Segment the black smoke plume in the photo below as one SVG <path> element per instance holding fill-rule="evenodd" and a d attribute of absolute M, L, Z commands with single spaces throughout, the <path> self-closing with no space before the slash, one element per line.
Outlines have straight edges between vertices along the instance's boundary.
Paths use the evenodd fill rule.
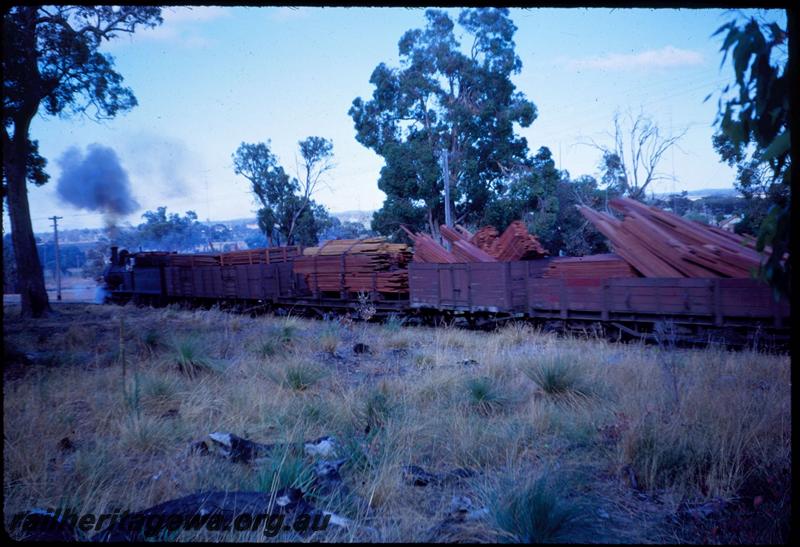
<path fill-rule="evenodd" d="M 97 144 L 90 144 L 85 155 L 76 147 L 69 148 L 58 161 L 62 171 L 57 183 L 57 191 L 60 197 L 69 203 L 79 208 L 104 213 L 107 223 L 114 224 L 116 217 L 127 215 L 138 210 L 141 205 L 132 197 L 128 174 L 121 165 L 118 157 L 113 149 Z"/>

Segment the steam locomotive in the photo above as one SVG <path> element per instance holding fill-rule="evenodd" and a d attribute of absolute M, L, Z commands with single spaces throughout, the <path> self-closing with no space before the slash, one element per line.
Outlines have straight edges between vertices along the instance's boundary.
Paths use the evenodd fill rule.
<path fill-rule="evenodd" d="M 324 317 L 346 314 L 358 315 L 367 305 L 373 318 L 380 319 L 395 314 L 411 324 L 455 323 L 478 327 L 514 320 L 530 321 L 547 329 L 596 333 L 616 339 L 636 339 L 704 344 L 716 340 L 732 346 L 751 345 L 781 347 L 788 342 L 790 326 L 789 302 L 776 300 L 771 289 L 756 279 L 714 278 L 654 278 L 636 277 L 568 279 L 543 276 L 549 259 L 509 262 L 442 264 L 410 262 L 407 268 L 408 294 L 388 294 L 375 290 L 356 293 L 346 290 L 344 282 L 339 291 L 320 290 L 313 274 L 295 272 L 294 262 L 303 252 L 295 247 L 281 258 L 251 263 L 226 264 L 219 256 L 153 252 L 129 252 L 112 246 L 110 261 L 104 273 L 108 302 L 123 304 L 129 302 L 156 306 L 177 303 L 199 306 L 217 305 L 253 312 L 265 311 Z"/>

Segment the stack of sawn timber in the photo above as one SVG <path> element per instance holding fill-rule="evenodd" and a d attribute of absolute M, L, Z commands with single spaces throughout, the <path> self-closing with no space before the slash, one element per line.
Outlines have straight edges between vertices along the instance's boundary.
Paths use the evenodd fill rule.
<path fill-rule="evenodd" d="M 456 256 L 460 262 L 496 262 L 497 260 L 492 256 L 472 243 L 462 234 L 445 225 L 441 225 L 440 228 L 441 235 L 451 243 L 452 254 Z"/>
<path fill-rule="evenodd" d="M 382 237 L 355 240 L 331 240 L 318 247 L 310 247 L 303 250 L 303 255 L 294 259 L 294 272 L 304 275 L 308 287 L 315 292 L 349 292 L 408 293 L 408 278 L 407 265 L 412 257 L 407 245 L 389 243 Z"/>
<path fill-rule="evenodd" d="M 492 242 L 490 247 L 485 249 L 489 254 L 493 256 L 499 261 L 508 261 L 527 260 L 545 257 L 549 253 L 535 237 L 529 233 L 525 225 L 522 221 L 518 220 L 511 223 L 502 234 Z"/>
<path fill-rule="evenodd" d="M 586 207 L 579 207 L 580 212 L 611 242 L 615 252 L 645 277 L 680 277 L 703 278 L 718 277 L 747 278 L 760 264 L 761 256 L 753 247 L 752 240 L 695 222 L 686 220 L 674 214 L 625 198 L 618 198 L 610 202 L 611 207 L 623 214 L 623 220 L 598 212 Z"/>
<path fill-rule="evenodd" d="M 482 249 L 487 250 L 491 249 L 492 246 L 499 236 L 498 230 L 493 226 L 486 226 L 479 229 L 470 239 L 471 243 Z"/>
<path fill-rule="evenodd" d="M 220 262 L 218 254 L 169 254 L 167 257 L 167 265 L 172 266 L 186 266 L 190 267 L 201 266 L 218 266 Z"/>
<path fill-rule="evenodd" d="M 271 247 L 247 250 L 226 252 L 219 255 L 221 264 L 226 266 L 230 265 L 271 264 L 269 263 L 287 262 L 301 254 L 301 249 L 297 246 L 280 246 L 276 247 Z"/>
<path fill-rule="evenodd" d="M 445 225 L 440 226 L 441 235 L 451 244 L 451 251 L 447 251 L 432 238 L 424 234 L 415 234 L 403 227 L 414 243 L 414 260 L 418 262 L 441 263 L 486 262 L 529 260 L 546 256 L 547 252 L 533 235 L 529 234 L 523 222 L 514 220 L 501 236 L 493 226 L 483 227 L 474 234 L 461 227 L 455 230 Z"/>
<path fill-rule="evenodd" d="M 600 254 L 577 257 L 560 257 L 551 259 L 547 267 L 542 274 L 542 277 L 549 278 L 587 279 L 605 278 L 637 277 L 636 271 L 624 260 L 620 256 L 613 254 Z"/>
<path fill-rule="evenodd" d="M 414 244 L 414 252 L 413 259 L 415 262 L 436 263 L 456 263 L 460 262 L 456 256 L 439 245 L 434 239 L 427 235 L 422 233 L 415 234 L 404 226 L 400 226 L 407 234 Z"/>

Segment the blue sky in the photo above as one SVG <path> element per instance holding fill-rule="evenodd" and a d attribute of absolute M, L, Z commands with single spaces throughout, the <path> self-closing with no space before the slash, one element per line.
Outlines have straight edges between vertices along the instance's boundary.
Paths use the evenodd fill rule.
<path fill-rule="evenodd" d="M 139 224 L 142 212 L 165 204 L 172 212 L 196 211 L 201 219 L 221 220 L 252 216 L 255 208 L 246 180 L 233 174 L 231 155 L 241 142 L 271 141 L 272 148 L 288 172 L 294 172 L 298 141 L 313 134 L 333 139 L 337 166 L 316 199 L 333 211 L 377 209 L 385 197 L 376 186 L 382 159 L 356 142 L 352 119 L 346 114 L 354 98 L 371 96 L 370 74 L 380 62 L 398 66 L 397 42 L 406 30 L 424 26 L 424 9 L 397 8 L 307 8 L 202 7 L 196 8 L 165 8 L 163 25 L 104 45 L 139 101 L 138 108 L 102 124 L 81 117 L 51 118 L 36 116 L 31 131 L 48 163 L 51 183 L 29 191 L 35 232 L 49 230 L 48 216 L 60 214 L 63 228 L 102 227 L 102 216 L 72 207 L 57 197 L 58 159 L 69 147 L 97 143 L 114 148 L 130 178 L 133 194 L 143 208 L 121 221 Z M 731 17 L 725 10 L 675 9 L 511 9 L 511 17 L 518 28 L 515 39 L 523 67 L 513 82 L 538 108 L 539 118 L 528 128 L 520 129 L 532 151 L 548 145 L 559 165 L 573 176 L 598 173 L 599 152 L 581 141 L 607 142 L 614 111 L 646 112 L 668 133 L 688 130 L 678 149 L 666 156 L 661 169 L 677 179 L 652 188 L 656 192 L 732 187 L 734 171 L 720 162 L 711 145 L 717 96 L 703 104 L 703 98 L 733 80 L 730 64 L 720 68 L 720 38 L 710 35 Z M 766 12 L 769 18 L 784 22 L 783 12 Z M 459 10 L 447 9 L 455 21 Z"/>

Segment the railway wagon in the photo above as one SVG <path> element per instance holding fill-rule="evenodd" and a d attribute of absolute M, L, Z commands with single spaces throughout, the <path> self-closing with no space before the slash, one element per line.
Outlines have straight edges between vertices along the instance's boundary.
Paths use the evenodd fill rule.
<path fill-rule="evenodd" d="M 587 325 L 603 325 L 622 336 L 649 337 L 670 324 L 674 335 L 689 340 L 703 341 L 711 334 L 720 334 L 730 338 L 760 336 L 771 336 L 777 339 L 788 337 L 790 310 L 787 300 L 776 301 L 771 288 L 756 279 L 712 278 L 550 278 L 541 276 L 549 260 L 536 261 L 450 264 L 412 263 L 409 268 L 410 309 L 464 316 L 471 320 L 500 315 L 556 322 L 568 328 L 585 329 Z"/>
<path fill-rule="evenodd" d="M 292 265 L 288 263 L 267 264 L 266 263 L 249 265 L 170 265 L 165 267 L 165 294 L 168 298 L 185 299 L 196 298 L 218 300 L 256 300 L 270 301 L 283 297 L 292 297 L 294 293 Z"/>
<path fill-rule="evenodd" d="M 624 338 L 653 339 L 666 328 L 676 340 L 704 343 L 713 335 L 735 344 L 762 342 L 781 347 L 789 339 L 790 313 L 788 302 L 774 300 L 771 288 L 754 279 L 716 278 L 664 278 L 614 277 L 556 278 L 545 275 L 550 259 L 528 261 L 481 263 L 409 263 L 408 274 L 409 294 L 397 294 L 391 301 L 374 291 L 366 295 L 374 307 L 376 317 L 402 313 L 413 323 L 457 319 L 476 325 L 518 318 L 537 322 L 562 330 L 594 330 Z M 217 302 L 251 307 L 280 308 L 322 316 L 355 311 L 361 306 L 360 297 L 347 292 L 344 285 L 332 293 L 313 289 L 304 275 L 295 272 L 293 259 L 274 263 L 226 264 L 214 255 L 180 255 L 173 253 L 118 253 L 112 248 L 112 262 L 105 274 L 112 301 L 160 304 L 177 301 L 208 304 Z"/>
<path fill-rule="evenodd" d="M 309 283 L 307 276 L 294 271 L 293 256 L 278 257 L 279 262 L 265 262 L 246 263 L 240 255 L 233 265 L 224 255 L 183 254 L 159 252 L 141 252 L 130 254 L 112 247 L 111 262 L 104 275 L 111 302 L 124 303 L 132 299 L 135 303 L 161 305 L 170 302 L 186 302 L 200 304 L 221 303 L 265 308 L 280 307 L 319 316 L 356 310 L 362 305 L 358 295 L 347 291 L 342 277 L 340 291 L 321 291 L 315 287 L 316 276 L 312 275 Z M 391 298 L 376 291 L 369 291 L 366 295 L 375 308 L 376 317 L 408 311 L 408 294 L 398 294 Z M 272 248 L 276 254 L 285 254 L 285 248 Z M 253 251 L 253 257 L 261 252 Z"/>

